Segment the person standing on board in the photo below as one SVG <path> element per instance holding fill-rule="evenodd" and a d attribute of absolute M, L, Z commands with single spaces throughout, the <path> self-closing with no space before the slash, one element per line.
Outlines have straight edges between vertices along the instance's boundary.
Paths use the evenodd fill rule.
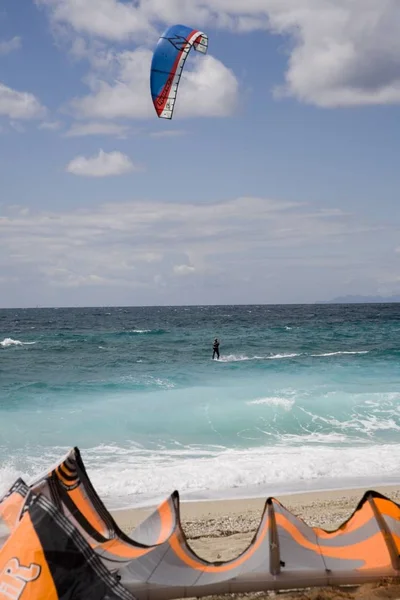
<path fill-rule="evenodd" d="M 220 357 L 219 350 L 219 346 L 220 344 L 218 339 L 216 337 L 213 344 L 213 357 L 212 355 L 213 361 L 216 355 L 218 360 Z"/>

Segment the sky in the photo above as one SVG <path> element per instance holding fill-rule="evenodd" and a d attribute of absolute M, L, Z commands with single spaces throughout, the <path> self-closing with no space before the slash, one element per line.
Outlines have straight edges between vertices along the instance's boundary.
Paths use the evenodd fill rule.
<path fill-rule="evenodd" d="M 391 296 L 400 293 L 400 109 L 400 2 L 393 0 L 0 0 L 0 307 L 308 303 L 350 294 Z M 178 23 L 206 32 L 210 40 L 207 56 L 191 51 L 184 67 L 172 120 L 159 119 L 152 104 L 149 87 L 150 63 L 155 46 L 166 27 Z"/>

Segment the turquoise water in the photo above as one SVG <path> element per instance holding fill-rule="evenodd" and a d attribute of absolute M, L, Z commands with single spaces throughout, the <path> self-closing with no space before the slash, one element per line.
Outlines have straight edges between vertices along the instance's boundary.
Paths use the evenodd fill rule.
<path fill-rule="evenodd" d="M 161 498 L 176 488 L 187 498 L 241 495 L 275 494 L 287 490 L 315 489 L 400 481 L 400 304 L 380 305 L 234 306 L 212 307 L 45 309 L 0 310 L 0 493 L 20 475 L 28 479 L 57 460 L 74 444 L 80 447 L 90 476 L 103 499 L 112 507 L 144 503 Z M 213 337 L 221 338 L 221 361 L 211 361 Z"/>

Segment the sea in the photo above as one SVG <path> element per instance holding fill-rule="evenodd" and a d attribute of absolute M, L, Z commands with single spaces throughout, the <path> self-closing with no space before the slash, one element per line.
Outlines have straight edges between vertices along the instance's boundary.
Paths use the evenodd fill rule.
<path fill-rule="evenodd" d="M 78 446 L 94 487 L 110 509 L 155 504 L 177 489 L 185 500 L 266 496 L 295 492 L 356 487 L 372 488 L 380 484 L 400 483 L 400 304 L 330 305 L 302 305 L 64 308 L 0 309 L 0 494 L 21 476 L 27 483 L 62 458 L 71 447 Z M 220 338 L 220 360 L 212 360 L 213 338 Z"/>

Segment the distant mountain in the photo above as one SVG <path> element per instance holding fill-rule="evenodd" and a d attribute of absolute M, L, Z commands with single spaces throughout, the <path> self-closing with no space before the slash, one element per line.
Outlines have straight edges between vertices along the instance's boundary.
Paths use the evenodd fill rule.
<path fill-rule="evenodd" d="M 400 303 L 400 295 L 392 295 L 391 297 L 373 296 L 346 295 L 348 296 L 340 296 L 328 301 L 317 301 L 316 304 L 334 304 L 341 303 L 339 304 L 362 303 Z"/>

